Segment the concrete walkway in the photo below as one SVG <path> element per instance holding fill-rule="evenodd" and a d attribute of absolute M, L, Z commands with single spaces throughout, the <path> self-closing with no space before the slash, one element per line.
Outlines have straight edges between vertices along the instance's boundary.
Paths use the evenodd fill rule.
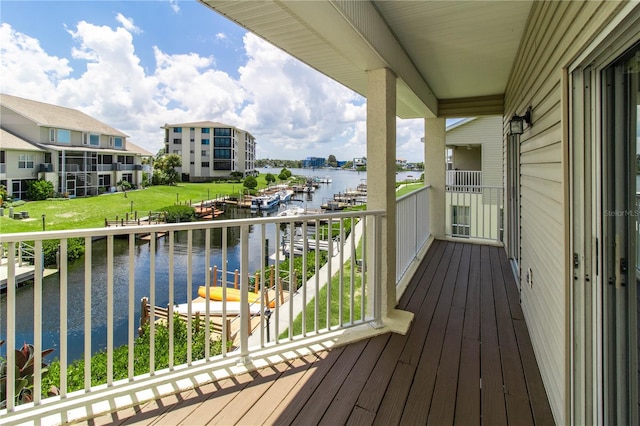
<path fill-rule="evenodd" d="M 278 334 L 288 329 L 289 325 L 290 304 L 292 304 L 294 320 L 303 310 L 303 286 L 296 292 L 290 295 L 289 299 L 283 304 L 279 306 Z M 330 264 L 332 275 L 335 275 L 341 268 L 339 253 L 334 253 L 333 257 L 318 271 L 319 280 L 318 291 L 322 289 L 328 282 L 328 269 Z M 316 274 L 306 282 L 306 304 L 310 303 L 316 297 Z M 261 333 L 258 326 L 249 337 L 249 347 L 259 346 Z M 350 259 L 350 255 L 352 248 L 352 239 L 348 237 L 342 247 L 344 255 L 343 259 L 345 263 Z M 363 230 L 363 222 L 361 219 L 356 225 L 354 229 L 355 235 L 355 245 L 357 246 L 362 236 Z M 269 334 L 272 342 L 276 335 L 276 319 L 275 312 L 273 312 L 270 321 Z"/>

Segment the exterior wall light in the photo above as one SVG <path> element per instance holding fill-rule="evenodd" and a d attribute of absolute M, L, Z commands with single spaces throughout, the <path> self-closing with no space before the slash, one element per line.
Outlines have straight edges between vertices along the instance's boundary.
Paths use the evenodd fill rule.
<path fill-rule="evenodd" d="M 511 135 L 521 135 L 524 131 L 524 122 L 530 127 L 532 126 L 531 113 L 532 109 L 530 106 L 522 117 L 515 114 L 513 116 L 509 122 L 510 132 Z"/>

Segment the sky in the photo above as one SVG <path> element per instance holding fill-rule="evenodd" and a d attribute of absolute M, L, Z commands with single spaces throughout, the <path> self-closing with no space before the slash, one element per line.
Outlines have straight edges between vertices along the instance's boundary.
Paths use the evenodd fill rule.
<path fill-rule="evenodd" d="M 3 93 L 77 109 L 129 135 L 129 140 L 155 154 L 162 148 L 164 135 L 161 128 L 164 124 L 209 120 L 232 125 L 250 132 L 257 140 L 257 158 L 298 159 L 335 155 L 339 161 L 366 155 L 366 99 L 341 85 L 193 0 L 97 1 L 55 1 L 1 0 L 0 9 L 0 89 Z M 423 145 L 424 121 L 397 119 L 397 157 L 412 162 L 423 161 Z"/>

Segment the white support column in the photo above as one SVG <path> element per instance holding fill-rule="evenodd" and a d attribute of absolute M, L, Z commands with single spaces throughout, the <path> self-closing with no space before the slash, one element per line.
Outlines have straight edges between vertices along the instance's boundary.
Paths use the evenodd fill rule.
<path fill-rule="evenodd" d="M 396 303 L 395 280 L 395 259 L 396 253 L 395 232 L 396 220 L 395 195 L 396 124 L 396 76 L 390 69 L 376 69 L 368 72 L 367 123 L 367 207 L 373 210 L 381 209 L 386 211 L 386 217 L 382 220 L 381 245 L 382 314 L 386 317 L 386 313 L 394 309 Z M 372 256 L 375 250 L 367 250 Z M 374 237 L 367 240 L 373 243 Z"/>
<path fill-rule="evenodd" d="M 446 120 L 443 118 L 427 118 L 425 121 L 424 168 L 425 172 L 425 184 L 431 185 L 430 192 L 429 212 L 430 228 L 431 235 L 435 238 L 439 238 L 444 237 L 446 220 L 445 215 L 446 208 L 445 187 L 445 152 Z"/>

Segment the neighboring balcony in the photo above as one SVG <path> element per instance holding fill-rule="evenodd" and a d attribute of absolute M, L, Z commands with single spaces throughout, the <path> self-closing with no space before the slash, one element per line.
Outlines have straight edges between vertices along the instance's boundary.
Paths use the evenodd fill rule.
<path fill-rule="evenodd" d="M 446 220 L 445 234 L 449 237 L 478 239 L 503 243 L 503 188 L 498 186 L 482 185 L 482 171 L 447 171 L 446 180 L 446 192 L 445 196 L 446 206 L 445 216 Z"/>

